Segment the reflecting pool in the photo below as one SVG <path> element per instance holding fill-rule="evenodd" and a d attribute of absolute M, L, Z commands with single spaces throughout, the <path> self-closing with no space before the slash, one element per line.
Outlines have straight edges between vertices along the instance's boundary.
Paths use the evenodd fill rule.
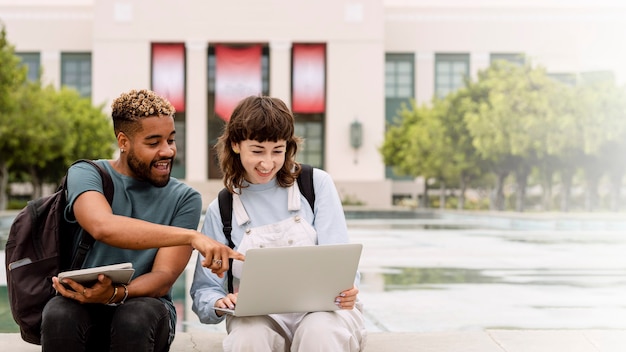
<path fill-rule="evenodd" d="M 561 219 L 553 220 L 490 218 L 452 216 L 447 218 L 421 219 L 349 220 L 351 240 L 365 244 L 360 266 L 362 275 L 361 298 L 365 304 L 371 331 L 416 331 L 420 332 L 474 330 L 489 328 L 528 329 L 601 329 L 626 328 L 626 242 L 625 220 L 613 217 L 610 221 L 593 219 L 593 224 L 584 223 L 584 218 L 571 223 Z"/>
<path fill-rule="evenodd" d="M 524 214 L 499 215 L 443 213 L 434 212 L 411 214 L 405 212 L 396 216 L 371 213 L 348 214 L 348 228 L 352 242 L 362 243 L 364 247 L 359 268 L 361 275 L 360 298 L 364 303 L 368 329 L 372 331 L 417 332 L 480 330 L 487 328 L 526 329 L 626 329 L 626 219 L 614 215 L 606 219 L 596 214 L 578 215 L 556 218 Z M 193 274 L 195 254 L 184 275 L 177 281 L 174 291 L 179 317 L 179 331 L 204 330 L 224 331 L 223 325 L 211 326 L 200 324 L 191 310 L 188 291 Z M 0 285 L 0 332 L 17 331 L 11 318 L 6 295 L 6 287 Z M 0 221 L 0 236 L 6 233 L 7 221 Z M 5 279 L 2 271 L 0 278 L 3 284 Z"/>

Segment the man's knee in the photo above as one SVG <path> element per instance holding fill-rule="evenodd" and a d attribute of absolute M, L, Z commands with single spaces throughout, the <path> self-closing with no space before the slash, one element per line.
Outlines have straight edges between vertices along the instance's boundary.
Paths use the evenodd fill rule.
<path fill-rule="evenodd" d="M 59 322 L 64 322 L 75 321 L 80 318 L 81 315 L 86 314 L 80 305 L 72 301 L 61 296 L 55 296 L 46 304 L 42 313 L 42 326 L 59 324 Z M 61 325 L 67 325 L 66 323 Z"/>
<path fill-rule="evenodd" d="M 162 323 L 167 324 L 169 320 L 169 312 L 164 303 L 157 298 L 141 297 L 129 300 L 124 305 L 118 306 L 114 315 L 114 320 L 113 324 L 119 328 L 117 329 L 129 330 L 136 329 L 134 328 L 144 329 L 149 325 Z"/>
<path fill-rule="evenodd" d="M 170 314 L 164 303 L 160 299 L 145 297 L 130 299 L 123 305 L 117 307 L 113 319 L 111 326 L 111 340 L 112 350 L 123 345 L 125 350 L 144 350 L 147 346 L 151 346 L 149 350 L 162 351 L 168 350 L 174 330 L 170 331 Z"/>

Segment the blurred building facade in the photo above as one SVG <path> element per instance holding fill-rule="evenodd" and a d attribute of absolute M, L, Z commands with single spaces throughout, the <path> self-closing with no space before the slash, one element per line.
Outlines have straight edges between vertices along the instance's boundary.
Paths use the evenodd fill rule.
<path fill-rule="evenodd" d="M 422 190 L 422 181 L 395 176 L 383 163 L 378 149 L 383 142 L 386 123 L 393 121 L 397 109 L 414 98 L 418 104 L 426 104 L 435 96 L 442 96 L 462 86 L 464 77 L 474 77 L 494 59 L 517 60 L 523 55 L 545 68 L 557 79 L 572 81 L 585 74 L 610 75 L 621 83 L 625 78 L 626 49 L 620 44 L 626 29 L 626 5 L 617 0 L 472 0 L 246 0 L 218 1 L 185 0 L 0 0 L 0 19 L 6 27 L 8 38 L 35 78 L 41 69 L 43 82 L 73 87 L 96 104 L 108 105 L 123 91 L 148 87 L 169 98 L 176 107 L 178 158 L 173 174 L 202 192 L 205 206 L 215 197 L 222 185 L 212 148 L 238 99 L 248 95 L 263 94 L 281 98 L 292 107 L 297 117 L 297 133 L 306 139 L 298 160 L 327 170 L 333 176 L 343 201 L 387 208 L 399 197 L 416 197 Z"/>

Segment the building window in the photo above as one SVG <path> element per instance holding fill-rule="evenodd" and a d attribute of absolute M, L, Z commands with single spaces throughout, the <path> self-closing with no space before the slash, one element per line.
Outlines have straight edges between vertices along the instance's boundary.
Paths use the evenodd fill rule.
<path fill-rule="evenodd" d="M 415 95 L 415 84 L 414 80 L 415 74 L 415 59 L 414 54 L 394 54 L 390 53 L 385 55 L 385 116 L 387 123 L 393 124 L 398 116 L 403 105 L 410 109 L 410 104 Z M 385 172 L 387 178 L 397 180 L 408 180 L 413 178 L 411 177 L 399 176 L 394 173 L 392 167 L 387 166 Z"/>
<path fill-rule="evenodd" d="M 578 83 L 578 78 L 576 74 L 572 73 L 548 73 L 547 76 L 560 83 L 570 86 L 574 86 Z"/>
<path fill-rule="evenodd" d="M 323 114 L 308 114 L 300 115 L 296 114 L 295 130 L 295 134 L 303 138 L 305 143 L 298 149 L 297 158 L 297 162 L 308 164 L 318 168 L 322 168 L 324 164 L 323 155 L 323 143 L 324 139 L 323 124 Z"/>
<path fill-rule="evenodd" d="M 499 60 L 505 61 L 511 63 L 517 64 L 521 66 L 525 65 L 525 58 L 524 54 L 518 53 L 493 53 L 491 54 L 490 55 L 490 62 L 492 63 Z"/>
<path fill-rule="evenodd" d="M 385 71 L 385 97 L 386 121 L 392 124 L 403 104 L 408 105 L 414 97 L 414 54 L 386 54 Z"/>
<path fill-rule="evenodd" d="M 40 53 L 16 53 L 16 56 L 20 57 L 22 64 L 27 67 L 27 79 L 34 82 L 39 80 L 40 70 L 41 65 L 40 62 Z"/>
<path fill-rule="evenodd" d="M 61 53 L 61 85 L 76 89 L 82 97 L 91 98 L 92 84 L 91 85 L 92 74 L 91 53 Z"/>
<path fill-rule="evenodd" d="M 588 71 L 579 73 L 580 83 L 604 83 L 615 84 L 615 75 L 613 71 Z"/>
<path fill-rule="evenodd" d="M 414 54 L 386 54 L 385 73 L 385 92 L 386 98 L 399 98 L 403 99 L 408 98 L 413 98 L 414 94 Z"/>
<path fill-rule="evenodd" d="M 548 73 L 547 76 L 560 83 L 571 86 L 575 86 L 579 84 L 607 83 L 611 84 L 615 84 L 615 76 L 614 72 L 610 71 L 586 71 L 588 72 L 572 73 Z"/>
<path fill-rule="evenodd" d="M 469 76 L 469 65 L 470 59 L 469 54 L 435 54 L 435 93 L 438 98 L 442 98 L 451 93 L 464 86 L 465 79 Z"/>
<path fill-rule="evenodd" d="M 293 43 L 292 48 L 291 97 L 292 109 L 295 116 L 295 133 L 305 139 L 298 153 L 297 158 L 299 162 L 309 164 L 318 168 L 324 168 L 324 137 L 326 102 L 326 43 Z"/>

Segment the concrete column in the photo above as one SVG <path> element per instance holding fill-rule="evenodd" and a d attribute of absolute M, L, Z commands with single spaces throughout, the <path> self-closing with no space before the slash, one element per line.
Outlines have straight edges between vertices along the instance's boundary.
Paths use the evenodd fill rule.
<path fill-rule="evenodd" d="M 418 52 L 416 56 L 415 68 L 416 96 L 416 100 L 418 105 L 430 102 L 434 96 L 435 82 L 435 54 L 432 52 Z"/>
<path fill-rule="evenodd" d="M 285 102 L 289 106 L 291 106 L 291 42 L 282 40 L 278 41 L 271 41 L 269 45 L 270 49 L 269 59 L 270 57 L 270 85 L 269 90 L 271 96 L 279 98 Z"/>
<path fill-rule="evenodd" d="M 207 50 L 208 43 L 203 41 L 187 41 L 186 46 L 186 143 L 186 181 L 195 182 L 208 180 L 208 147 L 207 124 L 207 61 L 208 57 Z"/>
<path fill-rule="evenodd" d="M 43 71 L 42 82 L 45 84 L 51 84 L 55 87 L 60 88 L 61 84 L 61 55 L 60 51 L 52 50 L 46 50 L 41 53 L 41 64 Z"/>

